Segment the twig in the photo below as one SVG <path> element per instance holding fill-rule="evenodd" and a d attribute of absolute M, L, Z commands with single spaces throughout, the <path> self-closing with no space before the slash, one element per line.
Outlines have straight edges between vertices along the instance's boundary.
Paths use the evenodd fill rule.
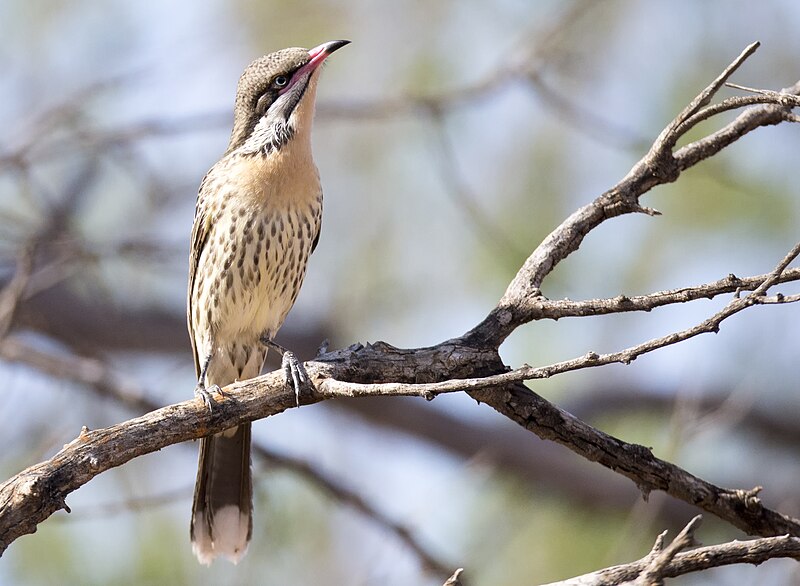
<path fill-rule="evenodd" d="M 663 545 L 664 533 L 659 536 L 650 555 L 651 559 L 644 570 L 634 581 L 630 582 L 631 586 L 663 586 L 663 579 L 666 568 L 673 560 L 678 553 L 696 544 L 694 534 L 703 518 L 699 515 L 691 520 L 669 545 L 665 549 Z"/>
<path fill-rule="evenodd" d="M 739 96 L 726 99 L 719 103 L 703 108 L 682 123 L 675 131 L 675 135 L 682 136 L 701 122 L 719 114 L 749 106 L 769 104 L 779 104 L 789 107 L 796 107 L 800 106 L 800 97 L 790 94 L 775 92 L 771 92 L 764 90 L 762 94 L 754 96 Z"/>
<path fill-rule="evenodd" d="M 745 48 L 738 57 L 725 68 L 722 73 L 688 104 L 681 112 L 662 132 L 656 140 L 649 155 L 655 158 L 660 158 L 665 152 L 671 152 L 677 142 L 691 127 L 685 124 L 705 106 L 710 103 L 712 98 L 733 74 L 760 46 L 760 42 L 754 42 Z"/>
<path fill-rule="evenodd" d="M 562 581 L 551 583 L 544 586 L 614 586 L 626 584 L 662 584 L 664 578 L 671 578 L 723 566 L 738 564 L 752 564 L 757 565 L 771 559 L 788 558 L 800 560 L 800 538 L 788 536 L 771 537 L 745 541 L 735 541 L 711 546 L 699 547 L 688 552 L 680 551 L 691 546 L 700 519 L 699 515 L 693 519 L 667 548 L 662 547 L 666 531 L 660 535 L 650 553 L 642 559 L 629 563 L 603 569 L 584 575 Z"/>
<path fill-rule="evenodd" d="M 463 586 L 463 582 L 461 581 L 460 577 L 463 572 L 463 568 L 458 568 L 446 581 L 443 586 Z"/>

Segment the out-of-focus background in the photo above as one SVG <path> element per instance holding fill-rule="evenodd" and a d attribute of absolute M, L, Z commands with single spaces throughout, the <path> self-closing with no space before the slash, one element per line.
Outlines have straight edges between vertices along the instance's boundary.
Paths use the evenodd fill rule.
<path fill-rule="evenodd" d="M 314 150 L 325 190 L 324 230 L 300 297 L 278 339 L 308 360 L 324 337 L 335 347 L 376 340 L 414 348 L 464 333 L 491 309 L 526 256 L 565 216 L 619 181 L 673 116 L 752 40 L 764 45 L 733 78 L 743 85 L 779 89 L 800 79 L 800 6 L 795 2 L 527 2 L 522 0 L 413 2 L 214 0 L 206 2 L 51 1 L 5 0 L 0 8 L 0 279 L 7 284 L 25 246 L 36 241 L 36 269 L 11 330 L 1 345 L 0 476 L 4 479 L 55 453 L 85 426 L 101 428 L 140 413 L 142 397 L 160 406 L 191 397 L 195 377 L 183 323 L 189 235 L 197 185 L 227 145 L 236 79 L 249 60 L 275 49 L 345 38 L 354 42 L 331 58 L 320 83 Z M 465 566 L 472 585 L 517 585 L 550 581 L 641 557 L 661 530 L 681 528 L 697 511 L 656 493 L 645 504 L 631 482 L 527 433 L 464 396 L 444 396 L 429 404 L 413 400 L 367 400 L 314 405 L 254 425 L 255 443 L 295 464 L 255 458 L 256 522 L 251 550 L 242 563 L 199 567 L 190 552 L 188 528 L 197 446 L 177 445 L 104 474 L 68 498 L 73 514 L 58 513 L 9 548 L 0 565 L 0 584 L 441 584 L 445 575 L 427 570 L 417 554 L 383 524 L 332 495 L 329 487 L 298 473 L 299 464 L 342 485 L 411 533 L 429 555 L 451 567 Z M 532 384 L 536 391 L 611 434 L 653 447 L 655 453 L 716 484 L 744 488 L 762 485 L 764 502 L 790 515 L 800 515 L 798 355 L 800 306 L 754 308 L 726 322 L 721 331 L 641 358 L 631 365 L 577 372 Z M 547 297 L 576 299 L 641 293 L 770 271 L 798 238 L 800 127 L 787 125 L 759 130 L 643 200 L 664 216 L 619 218 L 602 225 L 544 284 Z M 632 315 L 531 324 L 515 333 L 500 350 L 509 365 L 540 364 L 625 347 L 699 322 L 726 303 L 722 299 Z M 772 561 L 758 568 L 738 567 L 675 581 L 679 584 L 790 584 L 800 580 L 794 561 Z M 708 517 L 699 537 L 707 544 L 743 536 Z M 107 394 L 128 392 L 129 404 Z"/>

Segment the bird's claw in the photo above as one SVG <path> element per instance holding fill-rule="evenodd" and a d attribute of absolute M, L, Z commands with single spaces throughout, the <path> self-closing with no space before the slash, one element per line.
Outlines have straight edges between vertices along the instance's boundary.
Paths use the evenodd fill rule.
<path fill-rule="evenodd" d="M 222 395 L 220 387 L 215 384 L 207 387 L 202 383 L 198 383 L 194 390 L 194 397 L 201 398 L 210 412 L 212 412 L 215 401 L 213 397 L 215 393 Z"/>
<path fill-rule="evenodd" d="M 281 365 L 285 373 L 287 386 L 288 385 L 294 388 L 297 406 L 300 406 L 300 398 L 302 386 L 309 383 L 309 378 L 302 364 L 290 350 L 283 353 Z"/>

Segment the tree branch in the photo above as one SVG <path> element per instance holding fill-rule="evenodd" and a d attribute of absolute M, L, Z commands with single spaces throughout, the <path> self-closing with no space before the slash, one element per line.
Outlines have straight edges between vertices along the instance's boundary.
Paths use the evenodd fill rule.
<path fill-rule="evenodd" d="M 733 564 L 760 564 L 770 559 L 789 558 L 800 560 L 800 538 L 788 536 L 771 537 L 746 541 L 736 541 L 712 546 L 700 547 L 687 552 L 682 551 L 694 545 L 694 534 L 700 523 L 702 517 L 696 516 L 680 533 L 671 544 L 664 548 L 665 532 L 660 535 L 649 554 L 637 561 L 608 568 L 566 580 L 552 583 L 544 586 L 581 586 L 658 585 L 663 584 L 663 579 Z"/>
<path fill-rule="evenodd" d="M 65 378 L 84 385 L 101 396 L 112 399 L 125 407 L 142 412 L 158 411 L 159 406 L 151 400 L 133 383 L 119 376 L 100 360 L 75 356 L 60 356 L 41 351 L 13 339 L 0 340 L 0 355 L 6 360 L 23 363 L 56 377 Z M 385 514 L 341 481 L 321 471 L 307 462 L 281 454 L 255 441 L 252 447 L 254 455 L 271 465 L 286 469 L 317 487 L 330 497 L 355 510 L 393 535 L 414 553 L 427 571 L 445 575 L 449 572 L 451 567 L 423 546 L 408 527 Z M 0 505 L 0 520 L 5 508 Z"/>
<path fill-rule="evenodd" d="M 567 299 L 561 300 L 550 300 L 540 295 L 534 298 L 527 306 L 528 314 L 524 318 L 526 322 L 543 319 L 552 319 L 556 320 L 567 317 L 586 317 L 640 311 L 647 312 L 660 307 L 703 299 L 712 299 L 723 294 L 754 290 L 765 281 L 769 274 L 740 278 L 730 273 L 726 278 L 704 284 L 634 296 L 619 295 L 611 298 L 576 301 Z M 782 271 L 777 283 L 784 283 L 800 281 L 800 267 Z M 764 297 L 759 297 L 756 303 L 763 304 L 773 302 Z M 784 301 L 794 301 L 793 296 L 785 296 Z"/>
<path fill-rule="evenodd" d="M 396 349 L 383 343 L 353 347 L 324 355 L 305 365 L 318 390 L 301 398 L 303 406 L 327 399 L 373 395 L 433 397 L 442 392 L 470 391 L 478 399 L 503 397 L 503 405 L 513 405 L 518 411 L 508 414 L 541 437 L 558 441 L 591 460 L 599 462 L 634 480 L 644 493 L 657 488 L 707 510 L 750 533 L 772 535 L 786 533 L 800 535 L 800 522 L 763 507 L 757 496 L 757 491 L 737 491 L 716 487 L 673 465 L 656 458 L 645 447 L 625 443 L 591 427 L 521 386 L 508 384 L 531 373 L 523 369 L 476 379 L 450 380 L 440 383 L 402 383 L 376 384 L 370 380 L 381 374 L 395 380 L 417 380 L 421 377 L 441 378 L 441 372 L 462 372 L 477 368 L 490 369 L 500 360 L 494 353 L 445 343 L 436 347 L 414 350 Z M 120 424 L 96 431 L 82 430 L 81 434 L 50 460 L 27 469 L 0 486 L 0 553 L 18 536 L 35 531 L 37 524 L 59 509 L 65 508 L 67 495 L 105 470 L 121 465 L 133 458 L 173 444 L 206 436 L 245 422 L 272 416 L 296 405 L 293 392 L 285 387 L 281 371 L 250 380 L 228 385 L 211 413 L 196 399 L 166 407 Z M 343 383 L 342 380 L 364 380 L 364 383 Z M 477 395 L 474 389 L 490 388 Z"/>
<path fill-rule="evenodd" d="M 661 133 L 648 152 L 617 185 L 571 215 L 546 237 L 527 259 L 512 281 L 498 304 L 483 321 L 464 336 L 466 342 L 471 345 L 498 346 L 520 325 L 532 319 L 533 311 L 531 307 L 541 295 L 540 287 L 547 275 L 563 260 L 578 249 L 587 234 L 606 220 L 624 214 L 636 212 L 657 215 L 657 211 L 640 206 L 639 198 L 656 186 L 677 180 L 681 172 L 714 155 L 727 146 L 758 127 L 777 124 L 786 120 L 793 107 L 781 96 L 800 93 L 800 82 L 778 94 L 771 96 L 768 104 L 748 108 L 733 121 L 721 129 L 672 153 L 676 143 L 689 129 L 684 122 L 710 99 L 747 56 L 757 49 L 758 44 L 754 43 L 732 62 L 719 77 L 701 92 Z"/>
<path fill-rule="evenodd" d="M 703 517 L 699 515 L 692 519 L 667 547 L 663 547 L 663 541 L 666 536 L 666 532 L 662 533 L 657 540 L 649 556 L 650 560 L 648 564 L 635 580 L 629 582 L 630 586 L 663 586 L 663 579 L 665 570 L 678 553 L 696 544 L 694 534 Z"/>

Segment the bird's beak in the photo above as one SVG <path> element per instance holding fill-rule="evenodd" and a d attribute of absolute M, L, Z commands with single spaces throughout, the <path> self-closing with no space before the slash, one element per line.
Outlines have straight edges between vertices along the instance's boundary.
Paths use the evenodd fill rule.
<path fill-rule="evenodd" d="M 291 83 L 289 84 L 278 93 L 282 94 L 286 93 L 300 80 L 307 80 L 310 76 L 325 60 L 332 53 L 342 47 L 350 43 L 350 40 L 337 40 L 327 42 L 309 50 L 310 61 L 297 70 L 292 77 Z"/>
<path fill-rule="evenodd" d="M 333 41 L 329 41 L 309 50 L 309 54 L 312 60 L 304 67 L 310 67 L 311 70 L 315 69 L 331 54 L 335 51 L 350 43 L 350 40 L 335 40 Z"/>

